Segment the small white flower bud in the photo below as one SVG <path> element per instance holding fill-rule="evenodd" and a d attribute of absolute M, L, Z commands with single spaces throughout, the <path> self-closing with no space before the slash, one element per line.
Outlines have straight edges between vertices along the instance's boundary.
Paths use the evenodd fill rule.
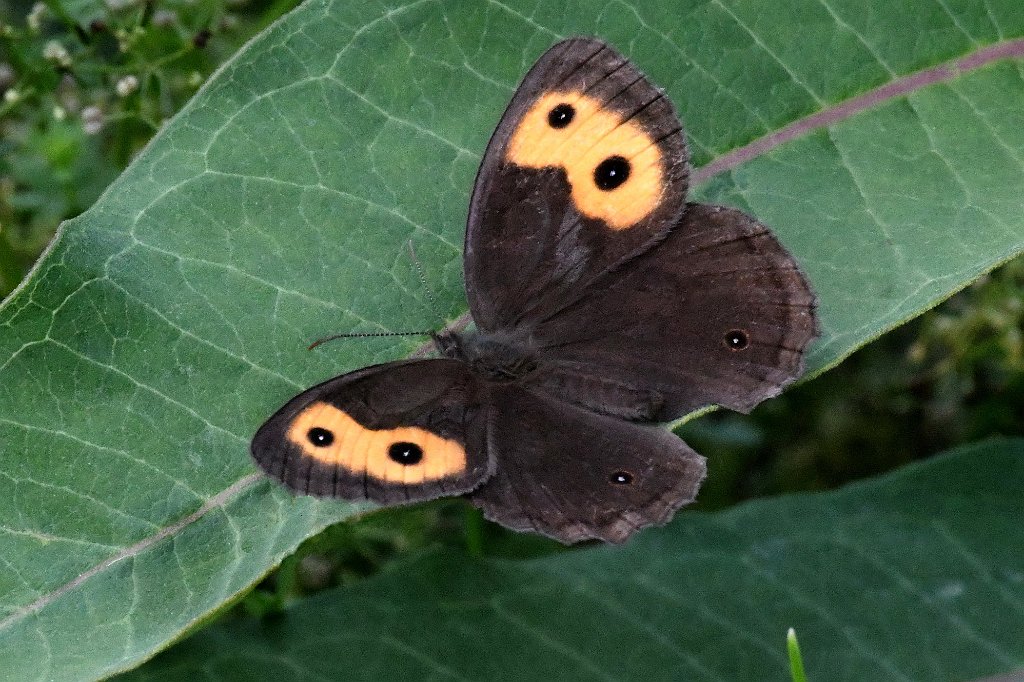
<path fill-rule="evenodd" d="M 26 18 L 26 23 L 31 33 L 39 33 L 43 17 L 47 11 L 45 3 L 41 2 L 35 2 Z"/>
<path fill-rule="evenodd" d="M 120 97 L 126 97 L 134 92 L 138 89 L 139 83 L 138 78 L 133 75 L 127 75 L 118 80 L 115 86 L 115 90 Z"/>
<path fill-rule="evenodd" d="M 157 27 L 162 28 L 169 28 L 174 26 L 178 21 L 178 17 L 176 13 L 170 10 L 165 9 L 155 10 L 152 19 L 152 24 Z"/>
<path fill-rule="evenodd" d="M 101 109 L 94 104 L 83 109 L 81 115 L 83 125 L 83 129 L 85 133 L 90 135 L 98 133 L 103 127 L 103 113 Z"/>
<path fill-rule="evenodd" d="M 17 80 L 17 76 L 12 66 L 5 62 L 0 62 L 0 89 L 6 88 L 13 84 Z"/>
<path fill-rule="evenodd" d="M 71 59 L 69 54 L 65 47 L 56 40 L 50 40 L 45 45 L 43 51 L 43 56 L 46 60 L 60 65 L 64 67 L 70 67 L 71 63 Z"/>

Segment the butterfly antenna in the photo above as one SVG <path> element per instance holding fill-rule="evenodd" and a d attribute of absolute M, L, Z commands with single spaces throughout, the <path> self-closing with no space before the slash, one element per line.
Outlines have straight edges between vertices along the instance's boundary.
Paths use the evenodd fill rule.
<path fill-rule="evenodd" d="M 432 290 L 427 281 L 422 265 L 415 252 L 413 242 L 410 238 L 408 245 L 409 250 L 412 261 L 427 297 L 429 303 L 435 315 L 439 320 L 443 320 L 443 316 L 440 311 L 437 305 L 436 299 Z"/>
<path fill-rule="evenodd" d="M 434 331 L 416 331 L 414 332 L 389 332 L 367 333 L 345 333 L 333 335 L 319 339 L 309 346 L 307 350 L 312 350 L 327 342 L 343 338 L 362 338 L 408 336 L 436 336 Z M 412 240 L 408 240 L 408 247 L 412 261 L 431 307 L 439 319 L 443 318 L 438 309 L 435 296 L 426 279 L 422 265 L 415 252 Z"/>
<path fill-rule="evenodd" d="M 345 338 L 360 338 L 383 337 L 408 336 L 430 336 L 433 332 L 425 331 L 419 331 L 417 332 L 390 332 L 368 333 L 342 333 L 319 339 L 310 345 L 307 350 L 311 350 L 327 342 L 338 339 Z"/>

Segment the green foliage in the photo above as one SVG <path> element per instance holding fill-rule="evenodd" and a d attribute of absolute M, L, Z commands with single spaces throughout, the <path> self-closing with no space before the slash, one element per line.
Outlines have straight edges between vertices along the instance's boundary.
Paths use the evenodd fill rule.
<path fill-rule="evenodd" d="M 111 4 L 86 1 L 48 4 L 37 30 L 5 17 L 3 62 L 12 65 L 14 97 L 1 106 L 0 273 L 8 289 L 60 219 L 82 211 L 123 166 L 139 155 L 90 210 L 69 223 L 29 281 L 0 307 L 0 622 L 0 676 L 74 679 L 129 668 L 227 610 L 235 620 L 180 649 L 176 665 L 217 642 L 243 650 L 268 635 L 255 616 L 277 612 L 300 633 L 329 611 L 355 618 L 378 602 L 401 612 L 406 585 L 423 589 L 417 602 L 427 632 L 472 632 L 473 622 L 446 613 L 445 576 L 453 575 L 547 617 L 559 602 L 569 615 L 594 583 L 573 579 L 579 565 L 603 572 L 685 556 L 693 601 L 663 615 L 667 629 L 692 627 L 675 612 L 691 605 L 711 620 L 745 622 L 766 607 L 786 616 L 761 631 L 764 647 L 743 638 L 706 667 L 763 655 L 785 676 L 784 631 L 795 625 L 805 642 L 812 679 L 829 679 L 830 665 L 859 671 L 863 652 L 841 635 L 848 628 L 932 627 L 906 614 L 945 597 L 910 572 L 918 555 L 950 560 L 925 524 L 873 517 L 859 530 L 857 547 L 892 546 L 882 563 L 907 561 L 905 590 L 920 600 L 878 613 L 875 584 L 856 571 L 815 585 L 832 620 L 826 628 L 801 612 L 802 569 L 788 573 L 768 595 L 749 576 L 699 564 L 701 548 L 720 548 L 724 566 L 738 557 L 731 530 L 775 509 L 777 527 L 753 524 L 745 543 L 801 542 L 807 518 L 822 539 L 842 504 L 853 529 L 864 490 L 943 513 L 962 513 L 966 537 L 983 534 L 973 558 L 978 573 L 1013 604 L 1017 582 L 1005 556 L 1016 543 L 983 509 L 992 466 L 1016 467 L 1019 446 L 998 444 L 951 458 L 974 477 L 939 468 L 955 480 L 901 473 L 872 487 L 682 518 L 624 548 L 589 548 L 567 553 L 546 540 L 495 529 L 457 500 L 379 512 L 337 526 L 368 507 L 292 497 L 256 474 L 245 450 L 256 425 L 292 393 L 333 374 L 409 354 L 416 345 L 379 339 L 304 351 L 311 340 L 336 332 L 438 327 L 437 315 L 404 248 L 411 238 L 446 319 L 465 313 L 460 261 L 465 208 L 480 152 L 525 67 L 560 35 L 597 34 L 630 53 L 682 110 L 698 166 L 900 77 L 1024 35 L 1017 0 L 993 0 L 985 7 L 920 0 L 839 8 L 788 0 L 768 10 L 757 0 L 675 6 L 638 3 L 309 3 L 277 24 L 228 62 L 174 119 L 165 122 L 243 36 L 283 10 L 276 4 L 230 9 L 210 3 Z M 814 374 L 974 281 L 941 308 L 866 347 L 829 372 L 745 417 L 718 412 L 685 425 L 684 434 L 710 458 L 711 478 L 700 499 L 706 509 L 781 490 L 831 487 L 990 433 L 1021 433 L 1021 261 L 984 276 L 1022 249 L 1021 68 L 1003 59 L 878 103 L 861 114 L 798 138 L 695 187 L 700 198 L 746 208 L 774 227 L 806 267 L 821 297 L 824 333 L 809 362 Z M 968 590 L 944 614 L 955 621 L 983 613 L 1006 630 L 1021 627 L 1013 607 L 996 614 L 985 593 Z M 644 651 L 665 646 L 645 622 L 623 634 L 614 615 L 597 609 L 588 624 Z M 963 658 L 972 671 L 1011 670 L 1022 655 L 994 635 L 968 639 L 999 654 Z M 893 637 L 869 651 L 898 650 L 900 671 L 933 667 L 929 644 Z M 515 591 L 524 576 L 560 570 L 552 602 Z M 357 671 L 368 677 L 395 654 L 389 652 Z M 121 97 L 116 85 L 133 74 L 138 88 Z M 157 13 L 170 7 L 177 22 L 159 27 Z M 694 648 L 718 638 L 693 630 Z M 213 35 L 201 50 L 194 40 L 205 28 Z"/>
<path fill-rule="evenodd" d="M 94 2 L 13 3 L 0 6 L 0 257 L 0 298 L 8 294 L 52 237 L 59 222 L 86 210 L 159 128 L 190 98 L 218 64 L 232 54 L 243 41 L 294 3 L 261 4 L 257 7 L 237 8 L 233 2 Z"/>
<path fill-rule="evenodd" d="M 1022 540 L 1019 481 L 1024 474 L 1024 439 L 967 448 L 908 467 L 888 477 L 827 493 L 760 500 L 718 513 L 688 513 L 668 527 L 643 533 L 626 549 L 599 547 L 526 561 L 477 560 L 452 552 L 432 552 L 350 588 L 325 591 L 262 623 L 242 618 L 228 619 L 154 659 L 127 680 L 234 679 L 261 680 L 496 679 L 549 680 L 788 680 L 806 665 L 806 680 L 971 680 L 995 671 L 1019 669 L 1024 658 L 1021 606 L 1024 595 L 1019 547 Z M 803 665 L 796 666 L 784 639 L 789 626 L 800 632 Z"/>

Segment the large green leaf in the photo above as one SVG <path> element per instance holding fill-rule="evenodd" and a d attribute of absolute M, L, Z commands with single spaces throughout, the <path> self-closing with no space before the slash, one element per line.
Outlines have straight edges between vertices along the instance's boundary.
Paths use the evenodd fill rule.
<path fill-rule="evenodd" d="M 1024 439 L 972 447 L 910 467 L 882 479 L 835 492 L 758 501 L 716 514 L 688 513 L 667 528 L 646 532 L 628 547 L 599 547 L 521 563 L 433 554 L 348 589 L 333 590 L 296 604 L 278 618 L 261 622 L 249 620 L 214 626 L 157 658 L 128 679 L 363 680 L 395 679 L 788 680 L 785 638 L 788 627 L 796 627 L 810 680 L 963 680 L 1024 666 L 1024 540 L 1019 482 L 1024 476 Z"/>
<path fill-rule="evenodd" d="M 293 498 L 257 475 L 246 452 L 248 439 L 262 419 L 295 391 L 336 373 L 409 353 L 416 344 L 373 339 L 306 353 L 307 343 L 330 332 L 434 328 L 465 313 L 460 254 L 466 205 L 481 150 L 517 82 L 535 57 L 562 35 L 597 34 L 621 47 L 667 91 L 685 116 L 696 164 L 727 167 L 696 188 L 700 197 L 745 207 L 773 226 L 806 267 L 821 298 L 824 337 L 811 354 L 811 370 L 820 370 L 1021 250 L 1024 230 L 1024 124 L 1021 61 L 988 52 L 993 43 L 1019 54 L 1024 18 L 1017 0 L 822 3 L 810 0 L 655 3 L 430 2 L 383 5 L 339 1 L 307 3 L 249 45 L 170 123 L 88 213 L 69 223 L 33 274 L 0 311 L 0 678 L 81 679 L 135 665 L 256 580 L 308 535 L 357 511 L 356 505 Z M 405 248 L 411 239 L 441 310 L 434 311 Z M 938 65 L 955 63 L 928 86 L 901 77 Z M 754 140 L 747 162 L 729 165 L 727 154 Z M 859 114 L 843 119 L 844 105 L 871 91 Z M 772 135 L 787 132 L 793 139 L 776 146 Z M 836 118 L 815 129 L 816 115 Z"/>

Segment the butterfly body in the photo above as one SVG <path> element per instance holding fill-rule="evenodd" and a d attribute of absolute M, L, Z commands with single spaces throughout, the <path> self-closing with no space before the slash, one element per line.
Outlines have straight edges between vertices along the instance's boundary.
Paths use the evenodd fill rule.
<path fill-rule="evenodd" d="M 705 473 L 705 460 L 659 424 L 713 403 L 745 412 L 797 377 L 816 328 L 814 295 L 795 261 L 763 224 L 735 209 L 686 202 L 688 167 L 683 129 L 670 102 L 630 62 L 600 41 L 578 37 L 555 45 L 533 67 L 516 92 L 485 152 L 470 204 L 464 259 L 467 294 L 475 330 L 434 334 L 439 358 L 385 363 L 337 377 L 295 396 L 260 428 L 251 445 L 255 460 L 271 475 L 299 492 L 392 504 L 464 494 L 490 518 L 512 528 L 540 532 L 568 543 L 590 538 L 622 542 L 640 527 L 667 522 L 676 509 L 694 498 Z"/>
<path fill-rule="evenodd" d="M 435 335 L 434 342 L 440 355 L 465 362 L 481 380 L 501 383 L 524 380 L 539 368 L 538 353 L 527 336 L 521 335 L 517 337 L 504 333 L 492 333 L 478 332 L 462 333 L 448 332 Z"/>

